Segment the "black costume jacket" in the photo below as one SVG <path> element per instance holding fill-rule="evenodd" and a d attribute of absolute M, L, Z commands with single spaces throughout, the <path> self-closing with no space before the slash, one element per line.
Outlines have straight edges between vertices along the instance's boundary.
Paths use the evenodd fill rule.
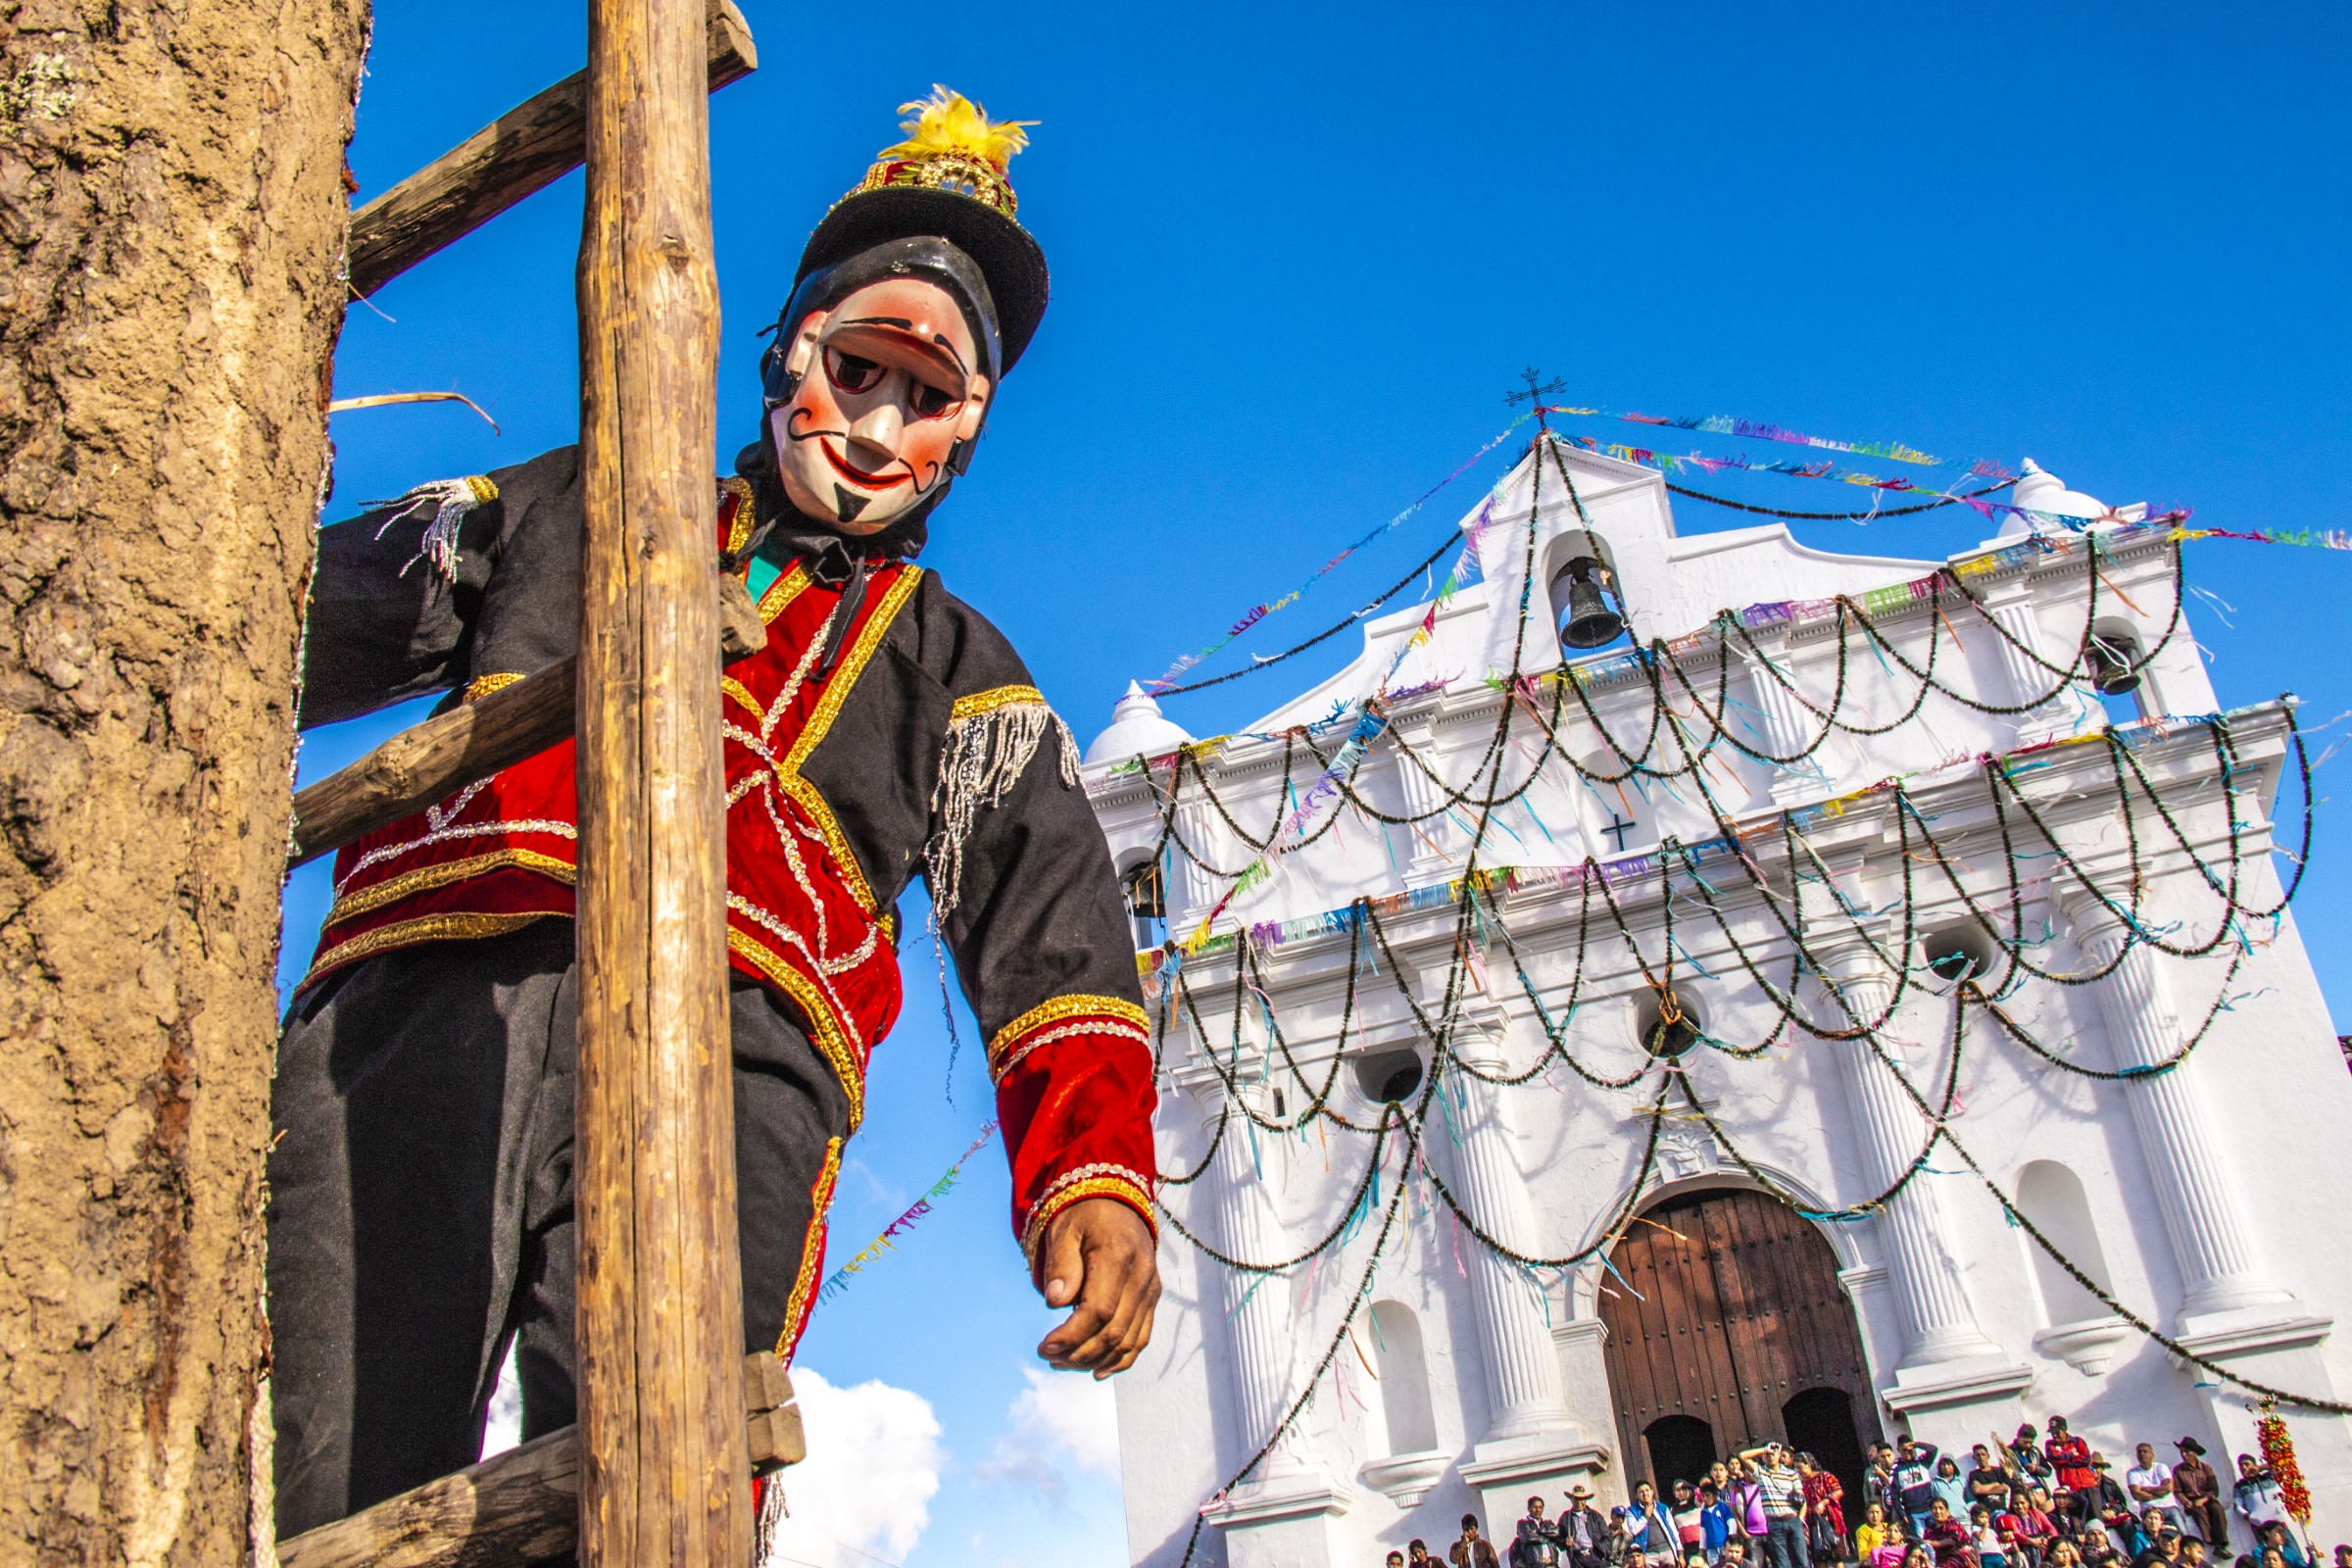
<path fill-rule="evenodd" d="M 928 876 L 944 936 L 984 1034 L 1013 1178 L 1013 1226 L 1030 1255 L 1051 1217 L 1083 1197 L 1111 1196 L 1151 1218 L 1152 1069 L 1126 916 L 1103 840 L 1077 781 L 1075 748 L 1002 634 L 910 560 L 855 560 L 858 544 L 788 515 L 765 550 L 783 571 L 759 599 L 768 646 L 712 673 L 724 692 L 730 963 L 789 1001 L 839 1077 L 858 1122 L 865 1063 L 901 1007 L 896 901 L 919 868 Z M 302 726 L 333 722 L 438 689 L 471 700 L 576 651 L 583 517 L 576 448 L 569 448 L 322 529 L 306 648 Z M 574 746 L 568 741 L 340 851 L 333 903 L 307 981 L 393 948 L 498 933 L 573 910 Z M 717 545 L 733 557 L 754 538 L 755 514 L 777 517 L 779 499 L 740 476 L 722 482 Z M 829 1150 L 816 1202 L 821 1217 L 840 1152 Z"/>

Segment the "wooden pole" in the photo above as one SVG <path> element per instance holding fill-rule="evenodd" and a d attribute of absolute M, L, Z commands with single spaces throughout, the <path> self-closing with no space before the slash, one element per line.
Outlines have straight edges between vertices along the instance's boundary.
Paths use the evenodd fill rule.
<path fill-rule="evenodd" d="M 582 465 L 586 519 L 578 685 L 579 995 L 576 1186 L 581 1560 L 589 1568 L 732 1568 L 749 1560 L 751 1539 L 726 977 L 721 750 L 713 649 L 718 640 L 713 386 L 718 313 L 710 218 L 704 11 L 701 0 L 589 0 L 587 193 L 577 285 L 582 360 Z"/>

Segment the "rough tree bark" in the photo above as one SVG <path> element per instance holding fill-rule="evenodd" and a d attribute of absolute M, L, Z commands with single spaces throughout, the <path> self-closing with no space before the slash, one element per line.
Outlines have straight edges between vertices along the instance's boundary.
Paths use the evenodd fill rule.
<path fill-rule="evenodd" d="M 367 0 L 0 0 L 0 1563 L 233 1564 L 256 1550 L 254 1479 L 268 1477 L 261 1202 L 300 612 L 327 454 L 324 374 L 343 311 L 344 165 L 366 31 Z"/>

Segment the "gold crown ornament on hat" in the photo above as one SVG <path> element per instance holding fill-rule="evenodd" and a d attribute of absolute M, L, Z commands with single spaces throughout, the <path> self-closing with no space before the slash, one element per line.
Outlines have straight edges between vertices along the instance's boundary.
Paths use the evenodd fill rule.
<path fill-rule="evenodd" d="M 1003 335 L 1003 368 L 1018 359 L 1045 314 L 1051 289 L 1046 260 L 1036 238 L 1016 220 L 1017 200 L 1006 172 L 1010 158 L 1027 148 L 1029 121 L 992 121 L 980 105 L 942 84 L 929 97 L 900 105 L 904 139 L 884 149 L 859 180 L 825 214 L 803 252 L 795 283 L 875 245 L 928 235 L 948 241 L 965 253 L 984 274 Z"/>
<path fill-rule="evenodd" d="M 894 186 L 953 191 L 983 202 L 1009 219 L 1017 213 L 1017 200 L 1007 177 L 1008 161 L 1028 145 L 1027 128 L 1039 122 L 1032 121 L 992 122 L 982 107 L 945 85 L 935 84 L 931 97 L 901 104 L 898 113 L 910 117 L 900 123 L 907 138 L 884 150 L 850 196 Z"/>

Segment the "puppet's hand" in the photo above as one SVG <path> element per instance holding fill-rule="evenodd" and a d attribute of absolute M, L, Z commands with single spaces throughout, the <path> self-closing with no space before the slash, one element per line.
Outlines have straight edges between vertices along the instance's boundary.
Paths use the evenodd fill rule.
<path fill-rule="evenodd" d="M 1051 1220 L 1038 1253 L 1037 1282 L 1051 1307 L 1074 1306 L 1070 1316 L 1048 1335 L 1038 1348 L 1040 1355 L 1056 1368 L 1091 1370 L 1099 1380 L 1128 1368 L 1149 1343 L 1160 1293 L 1153 1236 L 1143 1218 L 1129 1205 L 1112 1199 L 1090 1199 L 1074 1203 Z"/>

